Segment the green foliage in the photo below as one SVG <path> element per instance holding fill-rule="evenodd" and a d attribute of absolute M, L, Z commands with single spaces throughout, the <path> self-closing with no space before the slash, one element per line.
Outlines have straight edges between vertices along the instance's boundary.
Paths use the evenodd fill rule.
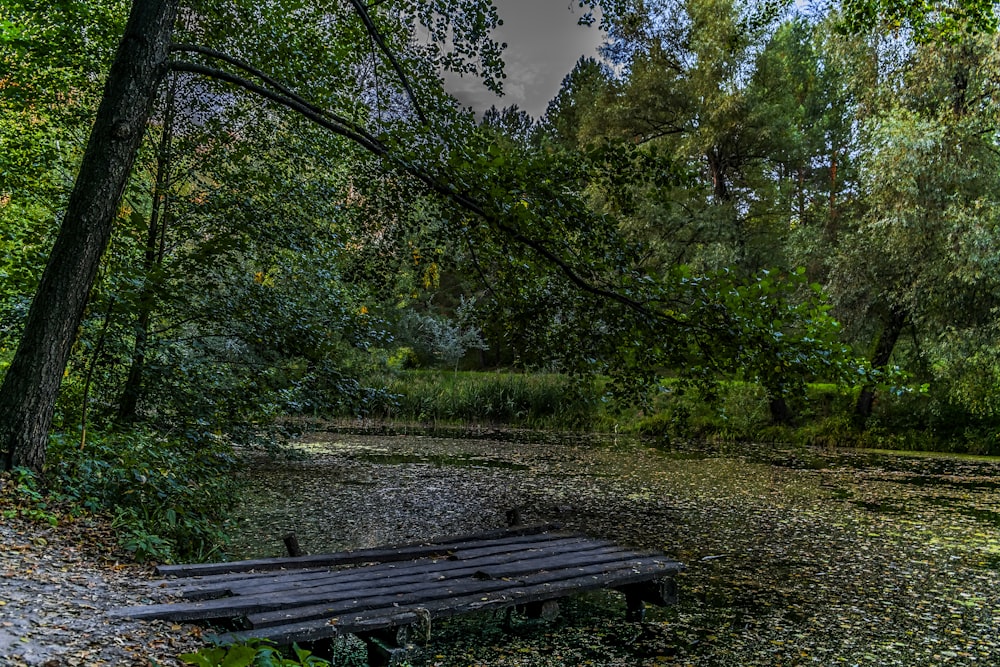
<path fill-rule="evenodd" d="M 593 384 L 581 384 L 568 376 L 537 373 L 527 374 L 515 373 L 407 371 L 384 379 L 382 389 L 393 398 L 394 403 L 368 415 L 377 418 L 417 422 L 491 424 L 534 428 L 575 429 L 585 428 L 594 423 L 600 404 L 599 393 Z"/>
<path fill-rule="evenodd" d="M 398 323 L 396 339 L 427 365 L 435 364 L 457 369 L 459 363 L 470 350 L 484 350 L 488 348 L 479 330 L 471 320 L 471 314 L 474 302 L 463 300 L 456 310 L 454 320 L 444 316 L 421 313 L 412 309 L 405 312 Z"/>
<path fill-rule="evenodd" d="M 414 350 L 410 347 L 404 346 L 400 346 L 390 353 L 386 353 L 385 362 L 386 368 L 393 372 L 415 369 L 419 366 L 419 358 Z"/>
<path fill-rule="evenodd" d="M 906 0 L 845 0 L 842 29 L 847 32 L 861 32 L 875 29 L 892 30 L 909 29 L 920 41 L 941 40 L 959 40 L 970 35 L 981 32 L 991 33 L 996 31 L 998 24 L 995 3 L 989 0 L 963 0 L 912 2 Z"/>
<path fill-rule="evenodd" d="M 781 1 L 675 0 L 600 3 L 616 71 L 582 58 L 538 124 L 516 108 L 488 111 L 480 125 L 439 87 L 440 69 L 480 76 L 497 88 L 503 77 L 495 6 L 472 0 L 371 4 L 367 12 L 396 62 L 386 57 L 354 9 L 281 0 L 261 5 L 242 1 L 194 4 L 198 22 L 181 22 L 176 39 L 239 55 L 375 143 L 377 156 L 240 90 L 175 72 L 164 84 L 63 382 L 56 423 L 67 432 L 81 424 L 142 423 L 139 440 L 156 440 L 151 430 L 184 434 L 186 448 L 211 448 L 218 432 L 252 441 L 262 424 L 284 415 L 359 415 L 423 421 L 467 421 L 567 428 L 601 425 L 619 416 L 598 398 L 602 392 L 644 408 L 639 430 L 736 438 L 766 436 L 768 401 L 785 400 L 803 421 L 821 421 L 806 440 L 843 436 L 853 385 L 903 386 L 885 368 L 871 369 L 851 358 L 874 348 L 889 313 L 905 311 L 907 330 L 886 368 L 900 367 L 928 392 L 899 391 L 877 405 L 872 433 L 928 428 L 938 437 L 983 442 L 1000 416 L 997 387 L 997 173 L 996 43 L 983 33 L 995 25 L 994 9 L 976 1 L 939 4 L 847 3 L 844 14 L 804 17 Z M 0 372 L 11 357 L 44 261 L 128 3 L 75 0 L 60 3 L 12 2 L 0 24 L 0 144 Z M 100 435 L 89 463 L 57 443 L 69 479 L 100 472 L 80 498 L 96 506 L 114 505 L 130 549 L 146 558 L 187 550 L 183 531 L 212 533 L 189 508 L 182 482 L 152 471 L 190 464 L 119 436 Z M 399 373 L 415 367 L 477 366 L 553 370 L 543 376 Z M 231 66 L 205 51 L 179 51 L 174 56 L 195 66 Z M 894 32 L 852 37 L 832 29 L 842 19 L 859 32 L 877 25 Z M 152 480 L 177 502 L 160 504 L 138 492 Z M 665 376 L 684 379 L 666 397 L 651 392 Z M 812 395 L 816 381 L 839 385 L 821 400 Z"/>
<path fill-rule="evenodd" d="M 225 646 L 206 647 L 193 653 L 181 654 L 178 658 L 185 664 L 197 667 L 328 667 L 331 663 L 316 656 L 297 645 L 293 645 L 292 650 L 293 656 L 286 656 L 271 643 L 265 640 L 248 640 L 248 641 Z"/>
<path fill-rule="evenodd" d="M 719 326 L 727 328 L 733 338 L 720 341 L 725 351 L 722 362 L 714 362 L 732 372 L 741 372 L 748 379 L 759 382 L 775 395 L 784 395 L 787 387 L 818 377 L 846 379 L 854 364 L 849 350 L 838 342 L 839 324 L 830 314 L 831 307 L 819 283 L 809 283 L 804 267 L 800 267 L 793 272 L 783 273 L 764 270 L 749 280 L 741 280 L 728 271 L 708 276 L 691 276 L 682 271 L 680 283 L 694 298 L 693 316 L 703 321 L 713 317 L 719 318 Z M 690 374 L 696 377 L 712 367 L 692 368 Z M 717 355 L 710 349 L 704 352 L 705 359 L 713 360 Z"/>
<path fill-rule="evenodd" d="M 79 440 L 66 433 L 54 433 L 50 449 L 51 456 L 47 473 L 48 482 L 61 498 L 94 512 L 109 513 L 122 546 L 139 560 L 166 562 L 182 559 L 207 560 L 217 556 L 224 542 L 225 520 L 236 490 L 233 474 L 236 464 L 230 446 L 221 440 L 195 441 L 167 437 L 143 430 L 134 430 L 122 433 L 88 433 L 86 444 L 81 448 Z"/>
<path fill-rule="evenodd" d="M 978 418 L 956 405 L 941 401 L 944 395 L 915 389 L 880 392 L 872 417 L 864 429 L 860 429 L 853 410 L 860 388 L 827 383 L 807 383 L 803 396 L 790 401 L 798 418 L 795 425 L 776 427 L 770 423 L 766 391 L 759 384 L 727 381 L 709 385 L 691 385 L 675 380 L 663 382 L 644 410 L 619 414 L 618 419 L 623 431 L 680 441 L 792 443 L 799 446 L 842 447 L 948 452 L 989 455 L 1000 452 L 995 422 Z"/>
<path fill-rule="evenodd" d="M 0 479 L 0 494 L 11 497 L 12 501 L 9 507 L 4 510 L 1 516 L 6 519 L 11 519 L 19 517 L 33 521 L 48 524 L 54 528 L 59 524 L 61 513 L 51 506 L 49 497 L 43 490 L 36 474 L 26 468 L 14 468 L 8 473 L 4 473 Z"/>
<path fill-rule="evenodd" d="M 760 385 L 743 382 L 729 382 L 712 385 L 691 386 L 681 382 L 671 381 L 662 383 L 649 404 L 649 408 L 626 422 L 624 431 L 683 440 L 705 440 L 732 441 L 757 439 L 770 420 L 766 392 Z"/>

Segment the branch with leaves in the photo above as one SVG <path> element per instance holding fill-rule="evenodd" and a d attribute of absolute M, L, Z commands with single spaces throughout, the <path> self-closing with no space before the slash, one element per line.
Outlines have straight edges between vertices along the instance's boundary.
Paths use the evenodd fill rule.
<path fill-rule="evenodd" d="M 595 296 L 616 302 L 652 318 L 673 321 L 671 316 L 651 309 L 650 302 L 633 298 L 613 289 L 603 287 L 583 277 L 578 269 L 543 242 L 520 230 L 473 196 L 457 189 L 446 176 L 437 175 L 390 150 L 387 145 L 357 124 L 312 104 L 263 72 L 236 58 L 207 48 L 188 44 L 172 46 L 172 51 L 194 53 L 225 62 L 262 81 L 265 85 L 221 69 L 197 63 L 174 60 L 170 62 L 170 68 L 175 71 L 197 74 L 237 86 L 293 111 L 323 128 L 356 143 L 373 154 L 388 161 L 401 170 L 421 182 L 429 189 L 483 220 L 511 240 L 532 250 L 555 267 L 573 284 L 582 290 Z"/>

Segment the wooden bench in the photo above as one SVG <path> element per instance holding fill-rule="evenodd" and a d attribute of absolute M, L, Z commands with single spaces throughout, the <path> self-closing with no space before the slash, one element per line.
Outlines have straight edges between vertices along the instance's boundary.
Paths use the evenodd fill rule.
<path fill-rule="evenodd" d="M 532 617 L 547 616 L 557 609 L 557 600 L 570 594 L 602 588 L 616 589 L 625 595 L 628 618 L 641 620 L 645 604 L 667 605 L 676 601 L 675 575 L 684 566 L 660 554 L 639 553 L 603 540 L 555 531 L 549 526 L 513 528 L 389 547 L 315 555 L 221 563 L 163 566 L 157 569 L 166 579 L 153 583 L 181 601 L 124 608 L 110 612 L 117 617 L 209 622 L 230 628 L 221 638 L 225 643 L 250 638 L 268 639 L 281 646 L 354 634 L 368 642 L 370 659 L 391 659 L 400 645 L 429 638 L 432 620 L 474 612 L 519 607 Z"/>

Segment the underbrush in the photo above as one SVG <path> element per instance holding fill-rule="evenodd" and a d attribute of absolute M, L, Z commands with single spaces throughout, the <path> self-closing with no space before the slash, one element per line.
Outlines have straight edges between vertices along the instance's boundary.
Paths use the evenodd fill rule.
<path fill-rule="evenodd" d="M 364 416 L 376 419 L 431 423 L 490 424 L 539 429 L 574 430 L 593 428 L 599 413 L 600 392 L 593 382 L 583 382 L 564 375 L 552 374 L 490 373 L 438 371 L 403 371 L 377 378 L 373 382 L 382 393 L 393 398 Z"/>
<path fill-rule="evenodd" d="M 199 667 L 329 667 L 332 663 L 313 654 L 309 651 L 296 645 L 292 646 L 290 651 L 283 652 L 269 642 L 261 640 L 250 640 L 227 646 L 208 646 L 193 653 L 183 654 L 178 657 L 184 664 Z M 363 660 L 354 660 L 355 664 L 365 664 Z"/>
<path fill-rule="evenodd" d="M 402 371 L 380 376 L 374 382 L 378 394 L 389 398 L 363 415 L 376 421 L 432 425 L 487 425 L 544 430 L 580 430 L 629 433 L 673 440 L 691 440 L 721 443 L 776 442 L 807 446 L 832 446 L 979 454 L 1000 454 L 1000 424 L 978 420 L 927 393 L 878 392 L 874 413 L 862 429 L 853 413 L 860 389 L 827 383 L 807 383 L 804 394 L 786 399 L 795 421 L 784 426 L 772 423 L 767 392 L 757 383 L 729 380 L 709 385 L 693 385 L 666 378 L 640 400 L 615 402 L 604 395 L 605 379 L 585 381 L 561 375 L 482 372 Z"/>
<path fill-rule="evenodd" d="M 207 560 L 218 556 L 225 541 L 225 520 L 237 490 L 230 474 L 237 463 L 228 444 L 216 439 L 194 442 L 143 430 L 132 430 L 118 433 L 89 434 L 85 446 L 67 433 L 53 433 L 48 451 L 44 486 L 28 471 L 19 468 L 13 475 L 21 501 L 21 516 L 57 525 L 61 513 L 79 514 L 87 512 L 108 517 L 121 547 L 139 561 Z M 56 506 L 63 508 L 59 513 L 51 509 Z"/>
<path fill-rule="evenodd" d="M 721 382 L 714 387 L 686 387 L 671 383 L 662 384 L 646 411 L 637 411 L 623 422 L 625 431 L 669 439 L 735 443 L 740 441 L 789 443 L 802 446 L 843 447 L 995 455 L 1000 454 L 1000 424 L 976 418 L 927 395 L 885 392 L 879 395 L 872 415 L 862 427 L 853 413 L 859 389 L 819 383 L 807 384 L 804 396 L 788 399 L 795 418 L 791 425 L 774 425 L 771 420 L 766 392 L 759 385 L 740 382 Z"/>

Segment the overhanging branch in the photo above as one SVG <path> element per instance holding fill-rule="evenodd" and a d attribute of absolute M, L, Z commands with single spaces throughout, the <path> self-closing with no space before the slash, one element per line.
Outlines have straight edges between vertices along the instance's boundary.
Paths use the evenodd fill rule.
<path fill-rule="evenodd" d="M 325 117 L 359 134 L 368 134 L 363 128 L 354 122 L 312 104 L 286 86 L 264 72 L 241 60 L 223 52 L 197 45 L 189 44 L 174 44 L 170 46 L 172 52 L 195 53 L 226 62 L 258 79 L 275 91 L 308 109 L 320 116 Z"/>
<path fill-rule="evenodd" d="M 665 320 L 675 319 L 665 314 L 650 310 L 647 304 L 615 291 L 594 284 L 584 278 L 566 261 L 540 241 L 526 235 L 503 220 L 501 216 L 488 210 L 471 196 L 457 190 L 448 183 L 394 154 L 383 143 L 359 126 L 316 107 L 274 81 L 278 91 L 273 90 L 235 74 L 201 64 L 182 61 L 170 61 L 170 69 L 201 75 L 235 85 L 296 112 L 308 120 L 359 145 L 376 156 L 386 159 L 433 191 L 486 221 L 510 239 L 530 249 L 557 268 L 576 287 L 589 294 L 621 304 L 648 317 Z M 178 50 L 200 53 L 225 60 L 265 81 L 273 81 L 261 72 L 235 59 L 201 47 L 178 45 Z"/>
<path fill-rule="evenodd" d="M 354 127 L 335 117 L 331 117 L 312 105 L 290 96 L 269 89 L 244 78 L 226 71 L 204 65 L 182 61 L 170 61 L 169 66 L 172 70 L 197 74 L 236 85 L 294 111 L 326 129 L 351 140 L 378 156 L 388 156 L 388 149 L 375 138 L 363 131 Z"/>
<path fill-rule="evenodd" d="M 427 121 L 415 93 L 410 84 L 407 76 L 401 65 L 387 45 L 379 30 L 371 18 L 368 10 L 360 0 L 350 0 L 370 36 L 389 61 L 400 80 L 420 121 L 426 125 Z"/>

